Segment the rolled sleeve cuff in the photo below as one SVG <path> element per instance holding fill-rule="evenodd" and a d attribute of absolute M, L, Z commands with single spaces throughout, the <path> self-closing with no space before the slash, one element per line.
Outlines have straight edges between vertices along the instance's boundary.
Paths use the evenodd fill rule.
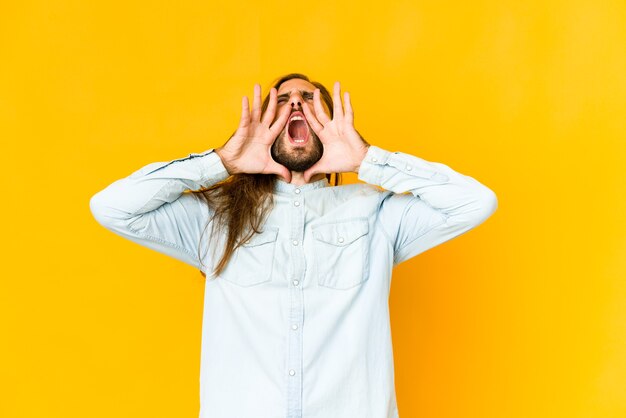
<path fill-rule="evenodd" d="M 372 184 L 380 185 L 382 181 L 384 166 L 392 153 L 379 147 L 372 145 L 370 145 L 367 152 L 360 165 L 357 173 L 359 180 Z"/>

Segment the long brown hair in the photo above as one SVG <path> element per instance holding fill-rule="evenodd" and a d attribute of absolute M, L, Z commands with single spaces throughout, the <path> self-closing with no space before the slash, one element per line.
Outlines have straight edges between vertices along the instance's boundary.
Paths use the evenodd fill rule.
<path fill-rule="evenodd" d="M 274 174 L 262 174 L 236 173 L 226 179 L 207 188 L 203 188 L 190 192 L 203 195 L 213 215 L 205 227 L 201 237 L 211 223 L 211 230 L 210 241 L 226 230 L 227 236 L 222 256 L 212 274 L 216 277 L 223 271 L 235 250 L 244 242 L 260 230 L 274 204 L 273 194 L 278 176 Z M 329 109 L 332 119 L 333 111 L 333 100 L 329 92 L 320 82 L 310 81 L 306 75 L 298 73 L 291 73 L 279 78 L 273 86 L 278 90 L 282 83 L 295 78 L 305 80 L 320 89 L 320 94 Z M 262 102 L 262 113 L 265 113 L 269 103 L 269 93 Z M 341 184 L 341 173 L 333 173 L 335 177 L 334 186 Z M 201 264 L 203 257 L 200 253 L 200 242 L 198 248 L 198 254 Z M 331 174 L 327 173 L 326 178 L 331 184 Z M 200 272 L 206 279 L 206 273 Z"/>

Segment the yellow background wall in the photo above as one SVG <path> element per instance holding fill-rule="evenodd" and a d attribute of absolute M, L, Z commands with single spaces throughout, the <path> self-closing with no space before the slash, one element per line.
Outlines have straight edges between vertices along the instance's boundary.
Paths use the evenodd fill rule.
<path fill-rule="evenodd" d="M 291 71 L 303 72 L 329 86 L 337 79 L 351 94 L 357 129 L 370 143 L 445 164 L 486 184 L 499 196 L 499 210 L 483 225 L 396 268 L 390 297 L 398 400 L 401 418 L 558 418 L 624 418 L 626 407 L 626 3 L 618 0 L 466 1 L 306 2 L 239 2 L 5 1 L 0 8 L 0 111 L 3 269 L 0 281 L 0 416 L 9 418 L 52 417 L 197 417 L 203 278 L 194 268 L 118 237 L 96 223 L 89 210 L 89 198 L 110 183 L 153 161 L 167 161 L 223 144 L 238 124 L 240 100 L 259 82 L 265 94 L 274 78 Z"/>

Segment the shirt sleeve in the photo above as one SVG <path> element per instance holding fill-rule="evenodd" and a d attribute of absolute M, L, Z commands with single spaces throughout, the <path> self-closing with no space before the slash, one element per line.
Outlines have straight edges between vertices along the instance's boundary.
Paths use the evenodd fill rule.
<path fill-rule="evenodd" d="M 90 202 L 90 210 L 98 223 L 115 233 L 134 242 L 175 258 L 204 271 L 199 258 L 199 246 L 201 235 L 209 219 L 209 209 L 203 195 L 184 192 L 210 186 L 227 178 L 229 175 L 218 154 L 212 148 L 200 154 L 191 153 L 186 157 L 167 162 L 160 162 L 148 164 L 125 178 L 119 179 L 91 197 Z"/>
<path fill-rule="evenodd" d="M 493 191 L 472 177 L 457 172 L 445 164 L 427 161 L 416 156 L 400 152 L 391 152 L 371 144 L 358 170 L 358 179 L 380 187 L 392 192 L 382 194 L 382 199 L 379 209 L 379 221 L 393 245 L 395 266 L 425 251 L 460 235 L 479 225 L 494 213 L 498 204 L 496 195 Z"/>

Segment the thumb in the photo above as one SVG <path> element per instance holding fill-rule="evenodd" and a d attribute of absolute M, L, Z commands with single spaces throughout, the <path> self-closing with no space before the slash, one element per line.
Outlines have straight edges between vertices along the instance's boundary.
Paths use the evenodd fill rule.
<path fill-rule="evenodd" d="M 290 183 L 291 181 L 291 171 L 284 166 L 272 160 L 269 167 L 268 168 L 268 172 L 273 174 L 277 174 L 283 178 L 285 182 Z"/>
<path fill-rule="evenodd" d="M 320 166 L 319 163 L 316 163 L 308 169 L 304 171 L 303 175 L 305 183 L 308 183 L 313 176 L 318 173 L 321 172 L 319 169 Z"/>

